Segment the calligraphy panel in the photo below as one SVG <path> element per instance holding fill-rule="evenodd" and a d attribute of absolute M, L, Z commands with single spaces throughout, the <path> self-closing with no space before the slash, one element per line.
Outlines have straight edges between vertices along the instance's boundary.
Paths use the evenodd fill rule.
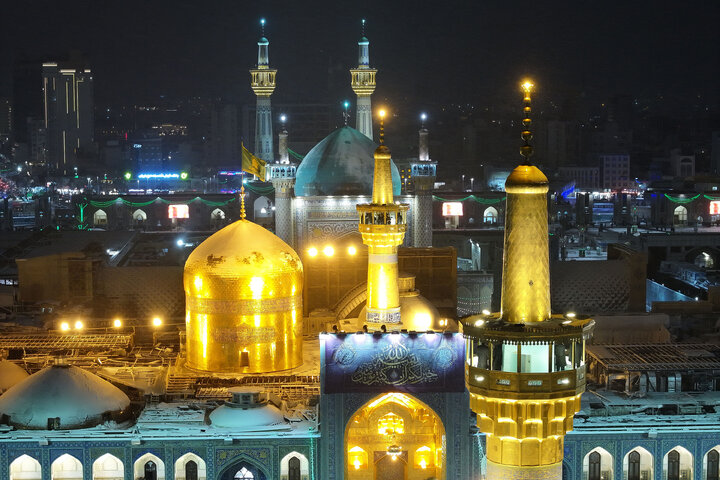
<path fill-rule="evenodd" d="M 345 334 L 321 334 L 323 364 L 321 369 L 323 393 L 343 393 L 366 392 L 375 393 L 398 391 L 410 393 L 429 392 L 464 392 L 464 354 L 465 344 L 461 334 L 427 333 L 381 333 Z"/>

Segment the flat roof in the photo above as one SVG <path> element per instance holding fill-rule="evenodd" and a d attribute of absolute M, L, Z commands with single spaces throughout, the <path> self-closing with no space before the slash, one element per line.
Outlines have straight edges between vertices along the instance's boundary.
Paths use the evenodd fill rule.
<path fill-rule="evenodd" d="M 638 344 L 616 345 L 587 345 L 587 351 L 590 356 L 609 370 L 629 371 L 634 370 L 646 370 L 720 369 L 720 346 L 709 344 Z"/>

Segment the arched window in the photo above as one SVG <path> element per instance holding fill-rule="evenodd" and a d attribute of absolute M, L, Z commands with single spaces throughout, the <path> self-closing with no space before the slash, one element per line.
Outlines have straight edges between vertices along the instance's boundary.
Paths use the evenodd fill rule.
<path fill-rule="evenodd" d="M 94 213 L 93 218 L 93 224 L 96 226 L 102 226 L 107 225 L 107 216 L 106 212 L 101 209 L 99 209 Z"/>
<path fill-rule="evenodd" d="M 196 462 L 190 459 L 185 465 L 185 480 L 198 480 L 198 466 Z"/>
<path fill-rule="evenodd" d="M 706 460 L 706 473 L 705 480 L 720 480 L 720 453 L 717 449 L 713 449 L 708 452 Z"/>
<path fill-rule="evenodd" d="M 663 460 L 663 471 L 662 480 L 693 480 L 693 456 L 689 451 L 681 446 L 676 446 L 666 454 Z"/>
<path fill-rule="evenodd" d="M 138 209 L 133 212 L 133 213 L 132 217 L 134 222 L 137 223 L 142 223 L 146 221 L 147 219 L 147 215 L 142 209 Z"/>
<path fill-rule="evenodd" d="M 9 467 L 9 480 L 41 480 L 42 476 L 41 464 L 35 459 L 27 455 L 23 454 L 12 462 Z"/>
<path fill-rule="evenodd" d="M 299 457 L 292 457 L 288 463 L 288 480 L 301 480 L 301 472 L 300 467 L 301 463 Z"/>
<path fill-rule="evenodd" d="M 683 225 L 687 223 L 688 216 L 688 212 L 686 207 L 681 205 L 674 208 L 673 223 L 677 225 Z"/>
<path fill-rule="evenodd" d="M 151 459 L 144 464 L 144 475 L 143 480 L 157 480 L 157 465 Z"/>
<path fill-rule="evenodd" d="M 486 224 L 493 225 L 497 224 L 498 220 L 498 210 L 493 207 L 489 207 L 484 211 L 483 218 L 483 222 Z"/>
<path fill-rule="evenodd" d="M 654 460 L 652 454 L 647 450 L 641 447 L 636 447 L 626 455 L 623 461 L 623 477 L 627 480 L 638 480 L 654 478 L 653 472 Z"/>
<path fill-rule="evenodd" d="M 629 454 L 628 461 L 628 480 L 640 480 L 640 455 L 638 451 L 633 451 Z"/>
<path fill-rule="evenodd" d="M 680 480 L 680 455 L 677 450 L 673 450 L 668 453 L 668 459 L 667 480 Z"/>
<path fill-rule="evenodd" d="M 583 460 L 583 477 L 587 480 L 613 480 L 613 458 L 611 454 L 604 449 L 597 447 L 588 453 Z"/>
<path fill-rule="evenodd" d="M 592 452 L 589 457 L 589 475 L 588 480 L 601 480 L 601 455 L 597 452 Z"/>
<path fill-rule="evenodd" d="M 235 474 L 234 479 L 237 480 L 253 480 L 256 478 L 255 477 L 252 472 L 247 469 L 246 467 L 243 467 Z"/>

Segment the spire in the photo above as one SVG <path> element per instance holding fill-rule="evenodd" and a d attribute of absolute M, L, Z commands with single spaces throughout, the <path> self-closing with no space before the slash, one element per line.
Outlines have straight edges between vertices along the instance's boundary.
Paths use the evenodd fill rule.
<path fill-rule="evenodd" d="M 380 120 L 380 124 L 379 145 L 374 153 L 375 162 L 373 180 L 373 193 L 372 191 L 373 204 L 380 205 L 387 205 L 393 203 L 392 177 L 391 170 L 391 153 L 389 147 L 384 144 L 384 119 L 386 115 L 386 111 L 382 108 L 378 113 Z"/>
<path fill-rule="evenodd" d="M 241 205 L 240 214 L 241 220 L 245 220 L 246 219 L 245 200 L 244 198 L 245 194 L 244 187 L 244 183 L 241 187 L 240 195 L 241 199 Z M 244 181 L 244 177 L 243 175 L 243 179 Z"/>
<path fill-rule="evenodd" d="M 261 37 L 258 41 L 258 68 L 268 68 L 269 62 L 269 42 L 265 35 L 265 26 L 266 20 L 263 18 L 260 19 L 261 29 Z"/>
<path fill-rule="evenodd" d="M 429 153 L 428 136 L 428 131 L 425 127 L 425 121 L 427 117 L 426 113 L 422 113 L 420 116 L 421 122 L 421 127 L 419 131 L 419 138 L 418 161 L 430 161 Z"/>
<path fill-rule="evenodd" d="M 381 109 L 379 112 L 380 122 L 380 127 L 379 142 L 380 146 L 384 146 L 384 119 L 386 114 L 385 110 Z"/>
<path fill-rule="evenodd" d="M 358 42 L 359 52 L 358 68 L 369 68 L 369 41 L 365 35 L 365 26 L 366 20 L 362 18 L 361 23 L 361 38 Z"/>
<path fill-rule="evenodd" d="M 531 93 L 534 86 L 531 82 L 526 80 L 521 86 L 524 92 L 524 96 L 523 121 L 522 119 L 523 130 L 521 134 L 521 139 L 523 140 L 523 144 L 520 148 L 520 153 L 524 158 L 524 165 L 531 165 L 530 158 L 533 154 L 533 148 L 530 142 L 532 140 L 533 136 L 530 130 L 532 123 L 530 118 L 531 108 Z"/>

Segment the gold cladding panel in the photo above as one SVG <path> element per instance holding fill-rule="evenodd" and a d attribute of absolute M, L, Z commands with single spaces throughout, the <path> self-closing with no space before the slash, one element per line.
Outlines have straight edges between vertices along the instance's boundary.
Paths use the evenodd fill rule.
<path fill-rule="evenodd" d="M 537 322 L 550 318 L 550 294 L 549 271 L 547 198 L 544 193 L 531 193 L 529 194 L 507 194 L 505 241 L 504 248 L 501 308 L 503 319 L 512 323 Z"/>
<path fill-rule="evenodd" d="M 495 479 L 510 480 L 562 480 L 562 462 L 550 465 L 534 467 L 522 467 L 496 464 L 488 460 L 486 470 L 486 478 L 493 480 Z"/>

